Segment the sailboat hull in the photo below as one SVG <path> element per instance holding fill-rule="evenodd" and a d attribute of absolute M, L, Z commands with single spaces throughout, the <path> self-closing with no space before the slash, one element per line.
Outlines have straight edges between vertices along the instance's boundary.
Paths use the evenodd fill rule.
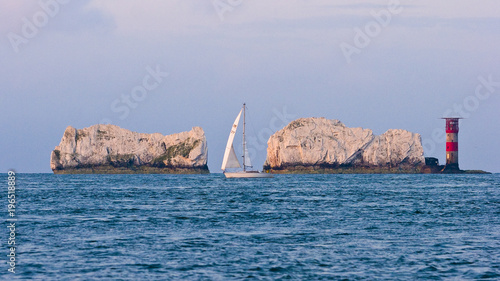
<path fill-rule="evenodd" d="M 231 129 L 225 151 L 221 168 L 224 172 L 225 178 L 273 178 L 272 174 L 265 173 L 261 173 L 257 171 L 249 171 L 245 169 L 248 167 L 252 168 L 252 166 L 246 145 L 245 136 L 245 128 L 246 104 L 244 103 L 242 108 L 236 118 Z M 227 173 L 225 172 L 226 168 L 241 168 L 238 158 L 235 153 L 233 143 L 237 128 L 242 114 L 243 114 L 243 135 L 242 139 L 243 147 L 243 171 Z"/>
<path fill-rule="evenodd" d="M 252 172 L 234 172 L 232 173 L 225 173 L 223 174 L 227 177 L 225 178 L 273 178 L 273 175 L 268 173 Z"/>

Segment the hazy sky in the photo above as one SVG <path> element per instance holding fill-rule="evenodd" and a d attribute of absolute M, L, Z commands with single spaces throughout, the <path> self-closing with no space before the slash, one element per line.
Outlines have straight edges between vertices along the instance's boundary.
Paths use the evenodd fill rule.
<path fill-rule="evenodd" d="M 136 132 L 169 134 L 188 130 L 199 125 L 205 130 L 209 147 L 209 169 L 219 173 L 229 130 L 243 102 L 247 102 L 251 153 L 256 167 L 264 163 L 268 136 L 298 117 L 322 117 L 341 120 L 346 126 L 369 128 L 379 135 L 392 128 L 399 128 L 422 134 L 426 156 L 437 156 L 444 163 L 444 121 L 439 119 L 444 115 L 462 115 L 460 137 L 460 166 L 464 169 L 481 169 L 500 173 L 500 4 L 497 0 L 473 1 L 425 1 L 239 0 L 113 0 L 43 0 L 39 1 L 1 0 L 0 5 L 0 132 L 0 172 L 12 168 L 20 172 L 50 172 L 50 153 L 60 141 L 66 126 L 82 128 L 102 122 L 108 122 Z"/>

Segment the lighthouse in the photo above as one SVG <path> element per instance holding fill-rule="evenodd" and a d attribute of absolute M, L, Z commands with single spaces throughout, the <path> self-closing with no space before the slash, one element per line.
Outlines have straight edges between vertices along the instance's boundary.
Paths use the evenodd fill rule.
<path fill-rule="evenodd" d="M 446 120 L 446 164 L 443 171 L 460 171 L 458 161 L 458 141 L 459 123 L 459 119 L 463 118 L 442 118 Z"/>

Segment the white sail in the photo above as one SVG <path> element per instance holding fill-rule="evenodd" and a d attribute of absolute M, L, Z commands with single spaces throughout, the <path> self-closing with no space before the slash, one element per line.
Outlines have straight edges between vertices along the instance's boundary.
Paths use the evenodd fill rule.
<path fill-rule="evenodd" d="M 245 152 L 244 150 L 245 157 L 245 161 L 244 165 L 247 167 L 252 167 L 252 165 L 248 150 L 245 142 Z"/>
<path fill-rule="evenodd" d="M 241 168 L 241 166 L 237 156 L 236 155 L 233 145 L 231 148 L 231 152 L 230 152 L 228 160 L 227 160 L 225 168 Z"/>
<path fill-rule="evenodd" d="M 234 165 L 234 160 L 238 161 L 238 166 L 235 168 L 241 167 L 234 151 L 233 143 L 235 135 L 241 115 L 243 111 L 243 108 L 239 113 L 234 122 L 229 136 L 223 160 L 221 169 L 224 170 L 227 168 L 233 168 L 227 165 L 229 164 Z M 235 159 L 233 159 L 231 159 L 231 163 L 228 163 L 230 157 Z"/>

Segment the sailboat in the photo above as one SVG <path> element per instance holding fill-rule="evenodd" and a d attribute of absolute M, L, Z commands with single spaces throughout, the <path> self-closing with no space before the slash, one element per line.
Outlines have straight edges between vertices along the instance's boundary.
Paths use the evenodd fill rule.
<path fill-rule="evenodd" d="M 272 174 L 249 170 L 248 171 L 246 167 L 251 168 L 252 166 L 248 151 L 246 146 L 245 135 L 245 129 L 246 121 L 245 123 L 246 111 L 246 105 L 244 102 L 243 107 L 237 116 L 234 122 L 231 130 L 229 136 L 225 151 L 221 169 L 223 170 L 224 175 L 228 178 L 271 178 L 274 176 Z M 242 138 L 243 146 L 243 166 L 241 166 L 237 156 L 234 149 L 233 143 L 240 119 L 243 113 L 243 140 Z M 234 172 L 226 172 L 226 169 L 231 168 L 240 168 L 242 167 L 244 171 Z"/>

